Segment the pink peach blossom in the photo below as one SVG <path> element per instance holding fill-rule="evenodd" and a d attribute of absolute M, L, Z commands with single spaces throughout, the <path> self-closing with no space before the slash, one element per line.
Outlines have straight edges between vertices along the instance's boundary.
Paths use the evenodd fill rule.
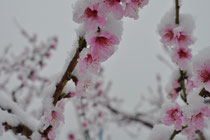
<path fill-rule="evenodd" d="M 83 14 L 84 18 L 85 26 L 87 30 L 92 30 L 97 31 L 98 27 L 103 28 L 105 26 L 106 22 L 105 15 L 101 9 L 100 10 L 98 4 L 93 4 L 95 5 L 92 5 L 86 8 L 84 12 L 84 16 Z"/>
<path fill-rule="evenodd" d="M 200 86 L 199 85 L 205 86 L 204 87 L 205 89 L 210 92 L 210 60 L 205 60 L 207 61 L 201 62 L 197 65 L 197 64 L 194 65 L 194 69 L 196 81 L 196 85 Z"/>
<path fill-rule="evenodd" d="M 171 108 L 166 111 L 165 114 L 164 118 L 163 119 L 163 123 L 168 126 L 169 126 L 175 123 L 175 128 L 177 131 L 182 129 L 182 111 L 181 113 L 180 108 L 177 103 L 176 107 Z"/>
<path fill-rule="evenodd" d="M 210 110 L 208 106 L 206 106 L 202 107 L 199 111 L 195 111 L 194 115 L 193 115 L 190 117 L 188 117 L 184 116 L 184 123 L 190 127 L 194 132 L 198 130 L 201 130 L 201 132 L 204 128 L 204 117 L 210 117 Z"/>
<path fill-rule="evenodd" d="M 169 92 L 168 97 L 168 98 L 172 100 L 173 103 L 177 98 L 178 96 L 178 93 L 173 89 Z"/>
<path fill-rule="evenodd" d="M 192 57 L 190 49 L 186 48 L 187 47 L 177 46 L 179 47 L 175 47 L 174 50 L 173 58 L 172 58 L 174 62 L 176 62 L 178 65 L 182 70 L 186 68 L 188 61 L 191 60 Z"/>
<path fill-rule="evenodd" d="M 101 5 L 101 9 L 102 7 L 103 11 L 107 12 L 111 12 L 114 17 L 119 20 L 123 18 L 123 9 L 122 5 L 121 5 L 119 0 L 104 0 L 104 1 Z"/>
<path fill-rule="evenodd" d="M 86 91 L 90 85 L 91 83 L 91 79 L 89 78 L 85 78 L 83 79 L 79 79 L 76 86 L 76 94 L 78 97 L 82 96 L 82 94 L 86 92 Z"/>
<path fill-rule="evenodd" d="M 188 94 L 196 87 L 193 81 L 191 80 L 187 80 L 186 89 L 186 93 Z"/>
<path fill-rule="evenodd" d="M 167 25 L 164 29 L 160 30 L 159 35 L 160 33 L 161 38 L 161 42 L 164 44 L 171 46 L 173 45 L 175 41 L 174 38 L 174 32 L 172 26 L 173 25 Z"/>
<path fill-rule="evenodd" d="M 63 105 L 64 107 L 63 102 L 60 101 L 57 106 L 56 106 L 54 110 L 52 110 L 50 114 L 46 116 L 45 120 L 44 129 L 45 129 L 49 126 L 51 125 L 52 126 L 55 128 L 57 128 L 59 126 L 60 122 L 60 121 L 64 121 L 64 116 L 63 114 L 64 110 Z"/>
<path fill-rule="evenodd" d="M 180 30 L 176 31 L 176 29 L 174 32 L 175 40 L 177 44 L 185 47 L 188 46 L 193 43 L 193 42 L 190 36 L 187 32 L 183 31 L 178 31 Z"/>
<path fill-rule="evenodd" d="M 91 54 L 87 54 L 85 58 L 83 58 L 79 59 L 78 66 L 79 64 L 79 73 L 84 73 L 88 71 L 96 73 L 98 70 L 100 66 L 100 64 L 99 60 L 95 58 L 95 59 L 93 58 Z"/>
<path fill-rule="evenodd" d="M 103 32 L 102 32 L 92 37 L 88 40 L 88 43 L 90 46 L 91 51 L 92 59 L 96 59 L 101 61 L 105 61 L 106 60 L 114 53 L 115 49 L 115 45 L 119 44 L 119 39 L 114 35 L 106 31 L 105 31 Z"/>
<path fill-rule="evenodd" d="M 126 3 L 125 11 L 124 12 L 124 16 L 132 18 L 136 19 L 135 20 L 139 18 L 139 13 L 138 15 L 139 9 L 139 8 L 143 8 L 144 6 L 148 4 L 148 0 L 130 0 L 130 2 Z"/>

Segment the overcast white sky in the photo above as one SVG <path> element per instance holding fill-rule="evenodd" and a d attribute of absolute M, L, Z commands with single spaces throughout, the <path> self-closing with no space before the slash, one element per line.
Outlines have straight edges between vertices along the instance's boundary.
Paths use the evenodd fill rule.
<path fill-rule="evenodd" d="M 148 93 L 146 89 L 149 85 L 155 87 L 156 83 L 155 78 L 156 74 L 160 73 L 163 78 L 164 82 L 166 82 L 170 72 L 168 68 L 155 57 L 160 54 L 164 55 L 158 35 L 156 32 L 157 25 L 164 14 L 171 7 L 174 0 L 150 0 L 149 4 L 142 10 L 140 10 L 140 19 L 135 21 L 136 20 L 125 18 L 124 21 L 124 30 L 122 40 L 118 48 L 118 50 L 108 61 L 104 63 L 106 79 L 112 80 L 113 82 L 112 94 L 124 99 L 125 103 L 124 107 L 126 110 L 132 109 L 135 104 L 139 99 L 140 92 L 146 94 Z M 40 40 L 43 40 L 49 36 L 56 35 L 59 37 L 59 46 L 49 64 L 49 68 L 44 72 L 50 75 L 58 73 L 63 69 L 64 62 L 68 55 L 74 40 L 76 39 L 74 31 L 78 25 L 72 21 L 72 4 L 77 0 L 0 0 L 0 51 L 9 44 L 13 45 L 14 50 L 20 51 L 22 47 L 26 45 L 27 43 L 20 34 L 14 23 L 14 19 L 17 19 L 21 26 L 25 28 L 30 33 L 37 33 Z M 181 9 L 181 13 L 190 13 L 195 19 L 196 27 L 194 35 L 197 39 L 196 43 L 192 46 L 193 50 L 193 53 L 202 48 L 210 45 L 210 21 L 209 17 L 210 9 L 209 10 L 210 0 L 183 0 Z M 127 140 L 130 138 L 125 136 L 125 134 L 121 131 L 114 134 L 113 140 Z M 2 137 L 1 140 L 5 140 L 8 138 Z"/>

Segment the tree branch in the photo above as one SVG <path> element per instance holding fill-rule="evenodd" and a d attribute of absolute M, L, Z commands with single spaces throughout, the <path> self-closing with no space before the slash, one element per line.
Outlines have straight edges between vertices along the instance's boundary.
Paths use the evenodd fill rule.
<path fill-rule="evenodd" d="M 64 74 L 60 82 L 56 85 L 56 89 L 53 96 L 54 98 L 53 104 L 54 104 L 55 106 L 58 101 L 59 97 L 61 94 L 63 90 L 63 89 L 67 83 L 69 79 L 70 80 L 72 77 L 72 73 L 78 62 L 77 61 L 78 57 L 79 59 L 79 54 L 82 50 L 84 48 L 87 46 L 86 40 L 82 37 L 81 38 L 80 36 L 78 41 L 79 47 L 77 49 L 75 54 L 73 58 L 70 62 L 67 69 Z"/>
<path fill-rule="evenodd" d="M 137 122 L 142 124 L 151 129 L 153 128 L 153 124 L 149 122 L 142 120 L 139 118 L 135 116 L 129 115 L 123 115 L 124 114 L 115 108 L 109 105 L 106 105 L 107 109 L 113 113 L 117 115 L 122 115 L 123 118 L 124 119 L 131 121 Z"/>
<path fill-rule="evenodd" d="M 21 124 L 20 124 L 17 126 L 13 126 L 9 124 L 6 122 L 2 123 L 2 124 L 5 128 L 5 130 L 11 130 L 15 133 L 13 134 L 19 134 L 19 133 L 25 136 L 29 139 L 31 139 L 30 136 L 32 135 L 33 131 L 26 126 Z"/>
<path fill-rule="evenodd" d="M 179 4 L 179 0 L 175 0 L 175 4 L 176 14 L 175 23 L 178 25 L 180 23 L 179 16 L 179 11 L 180 7 Z"/>

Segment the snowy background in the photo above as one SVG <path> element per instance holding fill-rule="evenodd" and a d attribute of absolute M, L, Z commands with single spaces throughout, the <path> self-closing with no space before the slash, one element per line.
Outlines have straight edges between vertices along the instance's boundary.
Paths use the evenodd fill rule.
<path fill-rule="evenodd" d="M 156 31 L 157 30 L 157 26 L 162 16 L 172 7 L 174 0 L 150 0 L 149 4 L 140 11 L 140 17 L 137 21 L 129 18 L 124 18 L 124 30 L 121 42 L 116 53 L 107 61 L 103 64 L 105 68 L 105 76 L 107 80 L 112 80 L 113 86 L 110 94 L 123 99 L 124 103 L 122 108 L 128 111 L 134 109 L 133 108 L 140 99 L 140 94 L 148 94 L 147 90 L 148 86 L 156 87 L 156 74 L 160 74 L 163 79 L 164 86 L 166 85 L 167 79 L 170 74 L 170 69 L 157 59 L 157 55 L 165 56 L 165 55 L 160 42 L 160 38 Z M 61 72 L 64 66 L 65 61 L 71 50 L 73 42 L 76 38 L 74 29 L 75 30 L 78 25 L 72 21 L 72 5 L 77 0 L 20 0 L 16 1 L 12 0 L 0 0 L 0 51 L 2 51 L 4 47 L 10 44 L 12 45 L 14 51 L 19 52 L 29 43 L 21 36 L 19 30 L 15 23 L 16 19 L 22 27 L 30 33 L 36 33 L 39 39 L 44 40 L 49 37 L 55 35 L 59 37 L 59 44 L 57 49 L 47 67 L 42 73 L 50 76 Z M 191 48 L 193 49 L 193 55 L 202 48 L 210 45 L 210 28 L 209 9 L 210 1 L 206 0 L 185 0 L 182 2 L 181 13 L 189 13 L 195 18 L 196 28 L 194 34 L 197 40 Z M 113 125 L 112 132 L 113 140 L 128 140 L 131 138 L 122 130 L 117 130 Z M 62 129 L 68 133 L 68 128 L 76 127 L 75 118 L 70 105 L 66 110 L 72 119 L 67 119 L 71 121 L 65 121 L 69 125 Z M 15 139 L 8 133 L 0 137 L 0 140 L 10 140 Z M 147 139 L 148 134 L 146 130 L 142 131 L 142 139 Z M 61 135 L 60 139 L 65 140 L 66 135 Z"/>

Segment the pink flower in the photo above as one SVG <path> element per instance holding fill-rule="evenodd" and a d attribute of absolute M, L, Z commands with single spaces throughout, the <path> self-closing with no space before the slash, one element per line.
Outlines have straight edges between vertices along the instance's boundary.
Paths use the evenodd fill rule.
<path fill-rule="evenodd" d="M 187 63 L 192 57 L 190 50 L 190 49 L 180 46 L 179 47 L 175 47 L 174 50 L 174 54 L 172 60 L 173 58 L 173 61 L 177 63 L 181 69 L 185 69 L 187 65 Z"/>
<path fill-rule="evenodd" d="M 56 106 L 54 110 L 52 110 L 50 114 L 46 116 L 45 121 L 44 129 L 48 128 L 47 127 L 51 125 L 52 126 L 55 128 L 57 128 L 59 126 L 60 122 L 60 121 L 64 121 L 64 117 L 63 112 L 64 112 L 63 103 L 64 102 L 60 101 L 57 106 Z"/>
<path fill-rule="evenodd" d="M 193 43 L 193 42 L 189 35 L 184 31 L 175 31 L 174 33 L 175 39 L 178 45 L 184 46 L 184 47 L 189 45 Z"/>
<path fill-rule="evenodd" d="M 196 81 L 196 85 L 200 86 L 199 85 L 205 86 L 204 87 L 205 89 L 210 92 L 210 60 L 207 60 L 203 62 L 198 62 L 198 64 L 194 63 L 193 67 L 195 74 Z"/>
<path fill-rule="evenodd" d="M 202 131 L 204 127 L 204 120 L 203 115 L 201 112 L 197 114 L 193 116 L 192 115 L 191 122 L 191 127 L 192 127 L 196 130 L 201 130 Z"/>
<path fill-rule="evenodd" d="M 71 98 L 75 96 L 77 94 L 74 92 L 69 92 L 68 97 Z"/>
<path fill-rule="evenodd" d="M 192 118 L 187 118 L 185 115 L 184 119 L 184 123 L 195 132 L 195 131 L 200 130 L 202 131 L 204 127 L 204 121 L 203 114 L 200 112 L 194 115 L 190 117 Z"/>
<path fill-rule="evenodd" d="M 139 15 L 138 16 L 139 8 L 143 8 L 144 6 L 148 4 L 148 0 L 130 0 L 130 2 L 126 3 L 125 12 L 124 10 L 124 15 L 127 17 L 134 18 L 135 20 L 138 19 Z"/>
<path fill-rule="evenodd" d="M 115 45 L 119 44 L 119 39 L 114 35 L 106 31 L 105 31 L 103 32 L 102 32 L 92 37 L 88 40 L 88 43 L 90 46 L 91 51 L 92 59 L 96 59 L 101 61 L 105 61 L 106 60 L 114 53 L 115 49 Z"/>
<path fill-rule="evenodd" d="M 86 8 L 84 12 L 84 16 L 83 14 L 84 18 L 85 26 L 87 30 L 92 30 L 97 31 L 98 26 L 99 27 L 102 28 L 105 26 L 106 22 L 105 15 L 101 9 L 100 11 L 98 4 L 93 4 L 95 5 L 92 5 Z"/>
<path fill-rule="evenodd" d="M 175 128 L 177 131 L 182 129 L 182 114 L 180 110 L 180 108 L 177 103 L 176 107 L 171 108 L 167 110 L 163 119 L 163 123 L 168 126 L 169 126 L 175 123 Z"/>
<path fill-rule="evenodd" d="M 208 106 L 206 106 L 200 109 L 200 110 L 203 115 L 207 117 L 210 117 L 210 110 Z"/>
<path fill-rule="evenodd" d="M 94 72 L 94 73 L 98 72 L 99 66 L 100 68 L 100 64 L 98 60 L 99 59 L 94 58 L 96 59 L 93 58 L 91 54 L 87 54 L 85 58 L 83 58 L 79 59 L 78 63 L 79 67 L 79 73 L 85 73 L 87 71 Z"/>
<path fill-rule="evenodd" d="M 189 140 L 196 140 L 195 137 L 195 133 L 193 129 L 189 127 L 185 128 L 182 132 L 182 134 L 186 135 Z"/>
<path fill-rule="evenodd" d="M 193 88 L 197 87 L 193 84 L 195 83 L 191 80 L 187 80 L 186 89 L 186 93 L 189 94 L 193 89 Z"/>
<path fill-rule="evenodd" d="M 56 135 L 54 131 L 52 130 L 51 129 L 48 133 L 48 138 L 51 140 L 55 140 Z"/>
<path fill-rule="evenodd" d="M 76 87 L 76 94 L 78 97 L 82 96 L 83 92 L 84 94 L 88 88 L 91 84 L 91 79 L 88 75 L 87 77 L 85 77 L 81 79 L 78 80 Z"/>
<path fill-rule="evenodd" d="M 123 9 L 122 5 L 121 5 L 119 0 L 105 0 L 103 4 L 102 2 L 101 8 L 106 12 L 109 12 L 110 11 L 113 15 L 115 18 L 119 20 L 123 18 Z"/>
<path fill-rule="evenodd" d="M 184 119 L 184 123 L 190 127 L 194 132 L 198 130 L 201 130 L 201 132 L 204 128 L 204 117 L 210 117 L 210 110 L 208 106 L 206 106 L 202 107 L 199 111 L 195 111 L 194 115 L 193 115 L 189 118 L 188 119 L 185 115 Z"/>
<path fill-rule="evenodd" d="M 173 88 L 175 89 L 180 87 L 180 83 L 178 81 L 174 81 L 172 84 Z"/>
<path fill-rule="evenodd" d="M 178 96 L 178 93 L 174 90 L 176 89 L 172 89 L 168 95 L 168 98 L 172 100 L 173 103 L 177 98 Z"/>
<path fill-rule="evenodd" d="M 165 28 L 159 32 L 159 33 L 161 37 L 161 42 L 164 44 L 171 46 L 173 45 L 175 41 L 174 40 L 174 32 L 172 26 L 173 25 L 167 25 L 166 28 Z"/>

